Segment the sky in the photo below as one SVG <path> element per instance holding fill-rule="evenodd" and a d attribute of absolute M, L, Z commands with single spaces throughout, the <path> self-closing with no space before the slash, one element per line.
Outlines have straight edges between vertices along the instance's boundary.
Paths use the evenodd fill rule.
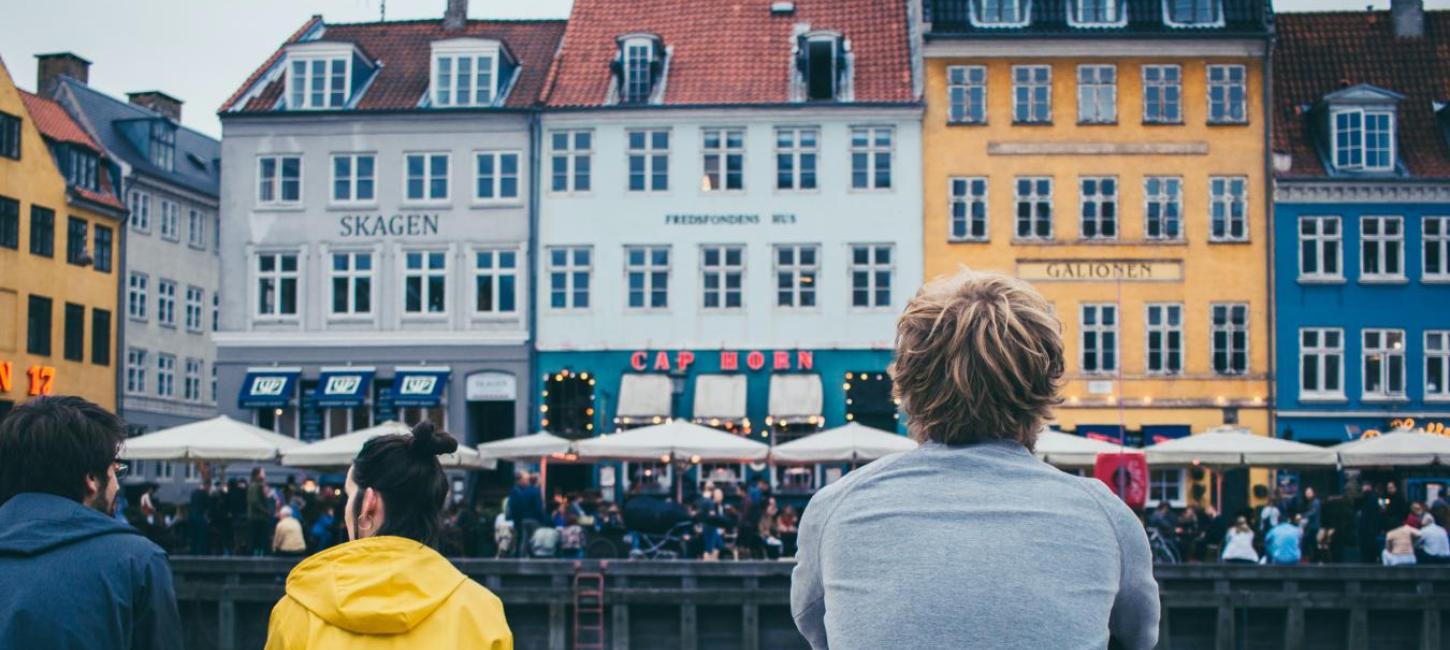
<path fill-rule="evenodd" d="M 69 51 L 91 61 L 90 85 L 120 99 L 128 92 L 158 89 L 184 101 L 183 124 L 214 137 L 221 135 L 216 110 L 258 65 L 313 14 L 321 14 L 329 22 L 377 21 L 384 2 L 388 19 L 440 18 L 447 0 L 0 0 L 0 5 L 10 5 L 0 25 L 0 56 L 20 88 L 35 90 L 35 54 Z M 571 0 L 472 0 L 470 18 L 566 18 Z M 1390 0 L 1274 0 L 1279 11 L 1382 9 L 1387 8 Z M 1450 0 L 1425 0 L 1427 9 L 1450 9 Z"/>

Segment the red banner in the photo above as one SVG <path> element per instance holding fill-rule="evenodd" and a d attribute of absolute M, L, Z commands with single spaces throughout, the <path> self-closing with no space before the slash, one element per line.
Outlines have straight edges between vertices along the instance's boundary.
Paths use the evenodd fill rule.
<path fill-rule="evenodd" d="M 1111 491 L 1118 496 L 1133 509 L 1140 510 L 1145 506 L 1148 494 L 1149 472 L 1145 456 L 1139 453 L 1127 454 L 1106 453 L 1097 455 L 1095 463 L 1094 476 L 1108 486 Z"/>

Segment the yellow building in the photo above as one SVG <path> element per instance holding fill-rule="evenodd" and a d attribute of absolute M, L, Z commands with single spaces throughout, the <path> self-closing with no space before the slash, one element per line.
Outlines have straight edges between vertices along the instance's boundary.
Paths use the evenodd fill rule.
<path fill-rule="evenodd" d="M 0 416 L 30 397 L 47 394 L 76 394 L 114 411 L 117 393 L 116 355 L 121 235 L 126 211 L 111 185 L 117 174 L 94 141 L 57 103 L 17 89 L 6 67 L 0 61 Z"/>
<path fill-rule="evenodd" d="M 1052 303 L 1064 326 L 1069 383 L 1055 420 L 1062 429 L 1096 437 L 1159 440 L 1230 424 L 1269 434 L 1271 331 L 1264 79 L 1267 33 L 1261 0 L 1108 1 L 1080 0 L 928 0 L 924 51 L 927 106 L 924 119 L 925 275 L 931 279 L 965 266 L 1007 272 L 1032 281 Z M 1200 501 L 1209 496 L 1206 482 L 1194 489 L 1189 478 L 1202 472 L 1155 471 L 1150 500 Z M 1242 473 L 1228 476 L 1227 505 L 1239 506 L 1247 491 Z"/>

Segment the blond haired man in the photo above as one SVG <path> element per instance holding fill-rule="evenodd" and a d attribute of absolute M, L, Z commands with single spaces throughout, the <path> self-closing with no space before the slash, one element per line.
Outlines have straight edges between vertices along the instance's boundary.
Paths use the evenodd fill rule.
<path fill-rule="evenodd" d="M 1147 650 L 1156 646 L 1160 611 L 1147 537 L 1137 517 L 1100 482 L 1068 475 L 1037 460 L 1031 452 L 1037 433 L 1056 403 L 1064 366 L 1060 326 L 1044 299 L 1025 282 L 998 274 L 966 271 L 927 285 L 913 298 L 899 322 L 893 376 L 896 391 L 919 449 L 878 460 L 815 494 L 800 524 L 798 562 L 792 577 L 792 610 L 797 626 L 814 649 L 934 648 L 1096 650 L 1112 647 Z"/>

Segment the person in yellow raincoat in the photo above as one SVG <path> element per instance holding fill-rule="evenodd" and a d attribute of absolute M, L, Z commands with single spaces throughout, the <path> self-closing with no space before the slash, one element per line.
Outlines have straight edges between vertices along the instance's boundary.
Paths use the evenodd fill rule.
<path fill-rule="evenodd" d="M 513 641 L 499 597 L 461 573 L 432 547 L 442 525 L 441 511 L 449 488 L 437 456 L 457 450 L 457 441 L 425 421 L 406 435 L 380 436 L 365 444 L 347 474 L 345 522 L 351 541 L 307 558 L 293 569 L 286 582 L 286 594 L 271 611 L 266 650 L 402 648 L 512 650 Z"/>

